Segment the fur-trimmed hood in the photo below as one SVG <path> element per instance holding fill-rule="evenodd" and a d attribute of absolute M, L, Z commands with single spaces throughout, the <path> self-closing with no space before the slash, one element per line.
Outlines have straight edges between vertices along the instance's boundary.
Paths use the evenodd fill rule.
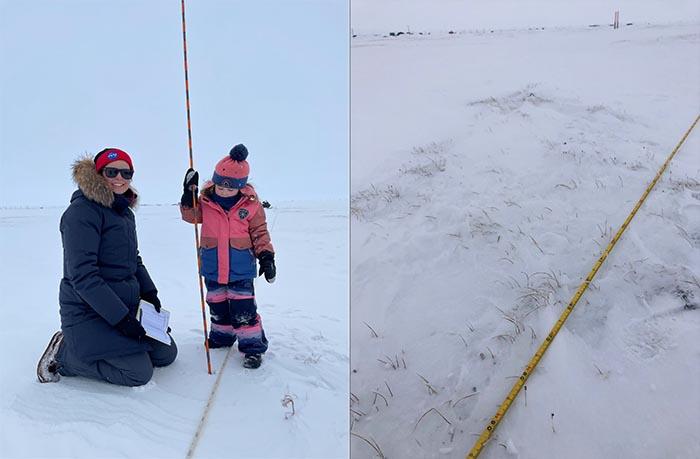
<path fill-rule="evenodd" d="M 111 208 L 114 202 L 114 194 L 105 178 L 97 173 L 92 157 L 85 156 L 77 159 L 72 166 L 72 173 L 73 179 L 86 198 L 106 207 Z M 130 186 L 128 191 L 124 194 L 129 198 L 130 203 L 129 207 L 134 208 L 137 204 L 138 196 L 135 190 Z"/>

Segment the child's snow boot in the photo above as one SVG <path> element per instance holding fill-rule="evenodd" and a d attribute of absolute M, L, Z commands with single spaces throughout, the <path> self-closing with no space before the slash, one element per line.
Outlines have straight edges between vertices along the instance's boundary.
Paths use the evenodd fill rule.
<path fill-rule="evenodd" d="M 60 375 L 58 372 L 58 363 L 56 359 L 56 356 L 63 340 L 63 333 L 58 330 L 52 337 L 47 347 L 39 360 L 37 367 L 37 377 L 40 383 L 56 382 L 60 380 Z"/>
<path fill-rule="evenodd" d="M 245 357 L 243 362 L 243 366 L 246 368 L 254 369 L 260 367 L 262 359 L 262 355 L 260 354 L 245 354 Z"/>

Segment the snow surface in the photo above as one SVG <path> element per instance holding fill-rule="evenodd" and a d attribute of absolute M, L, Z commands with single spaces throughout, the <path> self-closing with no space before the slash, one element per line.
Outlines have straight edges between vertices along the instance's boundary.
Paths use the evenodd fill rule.
<path fill-rule="evenodd" d="M 41 384 L 36 381 L 35 366 L 50 337 L 59 325 L 57 290 L 62 271 L 62 253 L 58 223 L 63 208 L 0 209 L 1 256 L 0 281 L 4 319 L 0 325 L 0 458 L 80 457 L 85 458 L 128 457 L 168 458 L 185 457 L 217 375 L 207 375 L 192 226 L 181 221 L 177 206 L 161 206 L 142 206 L 136 210 L 140 252 L 159 290 L 164 307 L 170 310 L 173 336 L 179 346 L 179 358 L 169 367 L 157 369 L 151 382 L 139 388 L 125 388 L 81 378 L 63 378 L 56 384 Z M 258 307 L 271 345 L 260 369 L 243 369 L 241 355 L 234 350 L 224 370 L 218 392 L 194 457 L 307 458 L 347 458 L 349 429 L 347 411 L 348 375 L 348 294 L 347 201 L 274 202 L 267 221 L 278 253 L 276 283 L 256 282 Z M 227 351 L 211 350 L 214 370 L 218 371 Z M 287 395 L 294 401 L 295 414 L 281 403 Z"/>
<path fill-rule="evenodd" d="M 700 29 L 698 23 L 632 26 L 621 29 L 578 27 L 537 28 L 537 22 L 513 30 L 477 31 L 451 35 L 439 32 L 452 26 L 444 22 L 431 34 L 384 38 L 361 34 L 352 41 L 351 284 L 351 455 L 358 458 L 378 457 L 370 442 L 387 458 L 464 457 L 612 236 L 700 110 Z M 700 304 L 700 130 L 695 129 L 596 277 L 481 455 L 485 458 L 600 457 L 650 458 L 700 458 L 700 309 L 684 309 L 685 302 Z M 394 17 L 380 12 L 397 2 L 380 2 L 375 19 L 384 33 L 391 31 Z M 353 27 L 362 28 L 362 18 L 353 13 Z M 372 3 L 356 1 L 352 13 Z"/>

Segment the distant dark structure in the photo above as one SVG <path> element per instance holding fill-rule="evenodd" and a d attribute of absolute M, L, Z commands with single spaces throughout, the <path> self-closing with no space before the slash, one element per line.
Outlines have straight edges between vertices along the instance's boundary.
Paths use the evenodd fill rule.
<path fill-rule="evenodd" d="M 269 202 L 265 200 L 266 201 L 262 201 L 262 206 L 267 209 L 272 207 L 270 203 Z"/>

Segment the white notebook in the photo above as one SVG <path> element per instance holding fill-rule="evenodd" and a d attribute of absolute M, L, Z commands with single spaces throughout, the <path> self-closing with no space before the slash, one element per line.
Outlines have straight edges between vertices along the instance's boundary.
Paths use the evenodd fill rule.
<path fill-rule="evenodd" d="M 165 344 L 170 345 L 172 341 L 167 332 L 170 313 L 162 307 L 159 314 L 153 305 L 141 300 L 137 314 L 138 319 L 146 332 L 146 335 Z"/>

